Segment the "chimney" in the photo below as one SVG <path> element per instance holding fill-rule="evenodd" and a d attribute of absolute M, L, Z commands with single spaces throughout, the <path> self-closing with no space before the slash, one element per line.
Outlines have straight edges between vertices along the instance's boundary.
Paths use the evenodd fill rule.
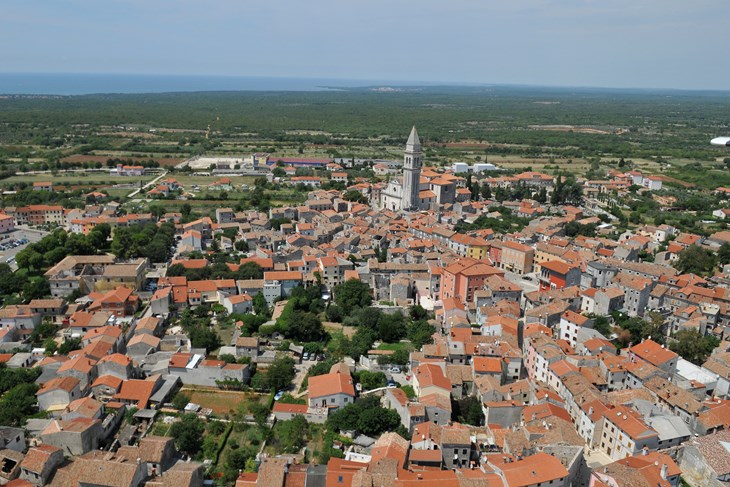
<path fill-rule="evenodd" d="M 644 446 L 642 449 L 642 455 L 648 455 L 648 451 L 649 451 L 648 447 Z"/>
<path fill-rule="evenodd" d="M 667 478 L 668 465 L 666 464 L 662 464 L 660 476 L 661 475 L 662 480 L 666 480 Z"/>

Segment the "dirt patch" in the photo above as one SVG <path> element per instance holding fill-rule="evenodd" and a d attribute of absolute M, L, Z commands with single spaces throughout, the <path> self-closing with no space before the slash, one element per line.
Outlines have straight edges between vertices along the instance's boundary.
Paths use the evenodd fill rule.
<path fill-rule="evenodd" d="M 198 404 L 204 408 L 210 408 L 215 414 L 228 414 L 231 410 L 236 411 L 240 403 L 252 400 L 259 400 L 259 395 L 244 392 L 234 391 L 224 391 L 217 389 L 190 389 L 183 387 L 183 391 L 190 396 L 190 402 Z"/>
<path fill-rule="evenodd" d="M 677 179 L 667 176 L 661 175 L 656 176 L 658 177 L 664 182 L 673 183 L 682 186 L 686 188 L 691 188 L 695 187 L 695 184 L 690 183 Z"/>
<path fill-rule="evenodd" d="M 334 332 L 342 332 L 346 337 L 351 338 L 353 337 L 357 329 L 357 327 L 345 326 L 339 323 L 329 322 L 323 322 L 323 325 L 327 331 Z"/>

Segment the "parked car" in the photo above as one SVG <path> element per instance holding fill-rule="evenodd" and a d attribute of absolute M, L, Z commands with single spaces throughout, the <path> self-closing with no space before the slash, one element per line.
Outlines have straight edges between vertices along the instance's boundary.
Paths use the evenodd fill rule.
<path fill-rule="evenodd" d="M 400 373 L 401 371 L 399 367 L 393 366 L 388 369 L 389 372 L 394 373 Z"/>
<path fill-rule="evenodd" d="M 303 356 L 303 360 L 309 360 L 309 354 L 308 352 L 304 352 Z"/>
<path fill-rule="evenodd" d="M 279 400 L 282 398 L 285 393 L 285 391 L 279 391 L 275 394 L 274 399 L 274 400 L 278 401 Z"/>
<path fill-rule="evenodd" d="M 393 388 L 397 387 L 397 383 L 394 380 L 390 379 L 389 381 L 388 379 L 387 386 L 389 388 Z"/>

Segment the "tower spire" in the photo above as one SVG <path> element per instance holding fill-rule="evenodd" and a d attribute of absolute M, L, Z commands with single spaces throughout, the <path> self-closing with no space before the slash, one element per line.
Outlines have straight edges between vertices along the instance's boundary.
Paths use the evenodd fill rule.
<path fill-rule="evenodd" d="M 407 146 L 411 146 L 414 149 L 420 149 L 420 140 L 415 126 L 413 126 L 406 144 Z"/>

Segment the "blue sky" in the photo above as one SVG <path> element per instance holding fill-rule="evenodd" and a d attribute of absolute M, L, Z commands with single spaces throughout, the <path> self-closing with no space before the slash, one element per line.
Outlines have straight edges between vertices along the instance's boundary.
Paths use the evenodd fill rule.
<path fill-rule="evenodd" d="M 3 0 L 0 16 L 0 71 L 7 72 L 177 74 L 368 79 L 413 81 L 580 86 L 712 89 L 730 89 L 730 29 L 727 0 L 236 0 Z"/>

